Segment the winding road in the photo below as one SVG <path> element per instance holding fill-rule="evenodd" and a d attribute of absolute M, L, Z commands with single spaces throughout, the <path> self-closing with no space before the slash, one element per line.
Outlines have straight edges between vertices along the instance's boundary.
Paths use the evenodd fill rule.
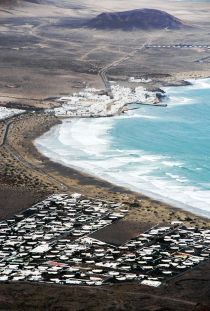
<path fill-rule="evenodd" d="M 48 179 L 55 184 L 63 191 L 70 191 L 69 186 L 59 180 L 50 174 L 44 169 L 39 167 L 36 165 L 29 162 L 19 154 L 17 150 L 8 143 L 8 139 L 9 133 L 10 128 L 15 121 L 16 120 L 15 117 L 11 117 L 10 120 L 8 117 L 8 122 L 5 123 L 5 126 L 1 144 L 0 143 L 0 148 L 4 148 L 3 147 L 14 157 L 14 159 L 20 163 L 27 169 L 33 170 L 42 175 L 46 177 L 46 175 Z"/>
<path fill-rule="evenodd" d="M 117 66 L 127 60 L 133 57 L 134 57 L 134 55 L 145 48 L 150 41 L 149 39 L 148 41 L 144 43 L 141 47 L 136 49 L 133 51 L 129 53 L 123 57 L 117 60 L 116 60 L 110 64 L 109 64 L 104 67 L 99 71 L 99 75 L 101 78 L 104 84 L 106 90 L 108 94 L 111 98 L 113 98 L 112 89 L 111 90 L 111 85 L 107 77 L 107 72 L 112 68 Z"/>

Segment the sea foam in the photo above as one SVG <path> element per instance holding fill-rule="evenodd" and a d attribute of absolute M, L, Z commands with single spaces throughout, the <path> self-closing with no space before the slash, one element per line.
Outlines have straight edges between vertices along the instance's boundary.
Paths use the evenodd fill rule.
<path fill-rule="evenodd" d="M 209 145 L 210 135 L 210 126 L 208 118 L 210 111 L 210 105 L 208 101 L 210 94 L 210 80 L 194 82 L 194 85 L 185 87 L 169 88 L 168 92 L 170 99 L 168 103 L 169 108 L 142 107 L 138 110 L 130 111 L 128 115 L 111 118 L 68 120 L 57 126 L 36 140 L 35 144 L 40 151 L 53 160 L 68 166 L 73 167 L 98 177 L 133 190 L 204 216 L 210 217 L 210 149 Z"/>

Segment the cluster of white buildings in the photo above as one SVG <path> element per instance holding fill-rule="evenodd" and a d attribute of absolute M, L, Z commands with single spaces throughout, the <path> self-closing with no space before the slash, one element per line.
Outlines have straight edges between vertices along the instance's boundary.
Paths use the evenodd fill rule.
<path fill-rule="evenodd" d="M 0 281 L 12 280 L 10 281 L 26 280 L 33 281 L 44 280 L 43 273 L 43 266 L 46 262 L 56 260 L 60 262 L 71 260 L 62 254 L 62 242 L 66 248 L 69 242 L 69 247 L 72 248 L 75 240 L 80 237 L 85 236 L 110 224 L 115 220 L 123 218 L 127 212 L 121 205 L 113 202 L 104 202 L 100 200 L 94 200 L 82 198 L 80 194 L 74 194 L 70 197 L 64 194 L 54 195 L 28 209 L 24 213 L 16 215 L 11 219 L 0 222 Z"/>
<path fill-rule="evenodd" d="M 116 115 L 124 112 L 129 104 L 137 103 L 142 104 L 154 105 L 159 103 L 156 93 L 147 91 L 141 86 L 132 89 L 127 87 L 120 86 L 112 82 L 111 87 L 112 95 L 111 97 L 105 93 L 101 92 L 99 90 L 91 88 L 87 88 L 82 91 L 75 93 L 71 96 L 61 97 L 58 101 L 62 103 L 61 107 L 56 108 L 49 111 L 57 116 L 66 117 L 107 117 Z"/>
<path fill-rule="evenodd" d="M 134 281 L 143 284 L 153 286 L 160 286 L 163 282 L 188 270 L 206 260 L 210 258 L 210 230 L 193 227 L 187 227 L 179 222 L 175 222 L 168 226 L 157 226 L 153 228 L 120 246 L 111 245 L 106 243 L 106 236 L 103 242 L 92 238 L 92 233 L 124 217 L 128 211 L 120 204 L 85 198 L 78 194 L 68 196 L 67 194 L 54 195 L 39 203 L 11 219 L 0 222 L 0 281 L 28 281 L 78 285 L 100 285 L 110 283 Z"/>
<path fill-rule="evenodd" d="M 123 252 L 118 260 L 117 271 L 130 271 L 133 276 L 133 280 L 142 278 L 141 283 L 154 286 L 158 286 L 167 279 L 178 275 L 184 272 L 207 259 L 210 257 L 210 230 L 200 229 L 193 227 L 187 227 L 180 223 L 175 222 L 166 227 L 156 227 L 140 235 L 136 238 L 121 246 L 118 248 Z M 126 276 L 120 278 L 120 281 L 127 279 Z"/>
<path fill-rule="evenodd" d="M 128 82 L 133 83 L 148 83 L 152 82 L 152 79 L 148 78 L 140 78 L 130 77 L 128 80 Z"/>
<path fill-rule="evenodd" d="M 24 110 L 16 109 L 7 108 L 2 106 L 0 106 L 0 120 L 3 120 L 13 116 L 16 115 L 20 114 L 24 112 Z"/>
<path fill-rule="evenodd" d="M 187 49 L 196 48 L 205 48 L 210 49 L 210 45 L 193 44 L 186 44 L 181 43 L 177 44 L 173 44 L 157 45 L 147 45 L 144 47 L 149 48 L 189 48 Z"/>

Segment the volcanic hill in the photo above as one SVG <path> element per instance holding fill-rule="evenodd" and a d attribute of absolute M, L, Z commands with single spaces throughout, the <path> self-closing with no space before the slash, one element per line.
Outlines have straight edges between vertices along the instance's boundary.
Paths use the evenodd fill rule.
<path fill-rule="evenodd" d="M 187 27 L 181 20 L 163 11 L 154 9 L 138 9 L 134 10 L 127 11 L 121 12 L 103 13 L 90 20 L 86 24 L 88 28 L 115 30 L 113 29 L 132 30 L 137 29 L 146 30 L 159 29 L 157 30 L 164 29 L 169 29 L 174 30 L 181 29 Z"/>

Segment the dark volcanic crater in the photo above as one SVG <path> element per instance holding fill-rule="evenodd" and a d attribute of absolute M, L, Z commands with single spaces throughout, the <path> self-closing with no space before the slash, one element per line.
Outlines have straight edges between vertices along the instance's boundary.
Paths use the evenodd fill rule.
<path fill-rule="evenodd" d="M 99 15 L 87 22 L 86 26 L 90 28 L 101 29 L 106 29 L 110 30 L 115 29 L 129 30 L 138 29 L 146 30 L 153 29 L 170 29 L 175 30 L 185 28 L 188 26 L 177 18 L 171 15 L 166 12 L 160 10 L 150 9 L 137 9 L 135 10 L 121 12 L 107 13 L 103 13 Z"/>

